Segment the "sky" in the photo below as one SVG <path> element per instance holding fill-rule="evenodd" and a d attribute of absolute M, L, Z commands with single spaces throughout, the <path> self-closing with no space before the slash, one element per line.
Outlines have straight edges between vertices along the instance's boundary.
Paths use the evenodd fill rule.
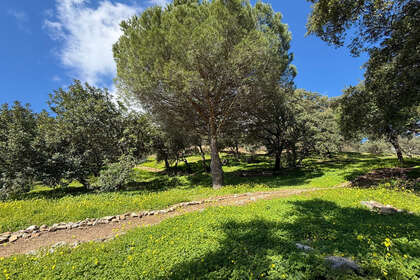
<path fill-rule="evenodd" d="M 48 95 L 58 88 L 66 88 L 75 78 L 99 87 L 105 87 L 114 92 L 113 78 L 116 74 L 116 67 L 112 55 L 112 46 L 118 39 L 121 34 L 119 23 L 153 5 L 165 5 L 165 0 L 46 0 L 39 1 L 27 0 L 1 0 L 0 5 L 0 33 L 3 43 L 0 44 L 0 59 L 2 66 L 0 70 L 0 104 L 17 100 L 23 103 L 30 103 L 33 110 L 38 112 L 47 108 Z M 283 13 L 283 22 L 287 23 L 292 34 L 291 52 L 295 53 L 293 64 L 297 66 L 298 74 L 295 80 L 297 87 L 320 93 L 332 97 L 340 95 L 345 87 L 356 84 L 364 78 L 362 66 L 367 60 L 366 56 L 353 58 L 345 47 L 337 49 L 314 36 L 305 36 L 306 30 L 305 24 L 310 11 L 310 4 L 305 0 L 264 0 L 270 3 L 275 11 Z"/>

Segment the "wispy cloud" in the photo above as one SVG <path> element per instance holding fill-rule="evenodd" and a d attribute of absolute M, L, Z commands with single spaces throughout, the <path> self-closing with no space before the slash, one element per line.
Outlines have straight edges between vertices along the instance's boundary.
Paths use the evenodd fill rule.
<path fill-rule="evenodd" d="M 24 11 L 18 11 L 13 9 L 9 9 L 8 11 L 8 15 L 13 17 L 16 21 L 17 25 L 19 29 L 28 33 L 30 33 L 30 30 L 28 26 L 28 19 L 29 19 L 27 15 Z"/>
<path fill-rule="evenodd" d="M 112 87 L 109 81 L 116 75 L 116 66 L 113 58 L 112 49 L 112 45 L 117 41 L 121 34 L 120 26 L 120 22 L 140 12 L 141 8 L 135 5 L 128 5 L 120 3 L 111 2 L 107 0 L 101 1 L 93 8 L 89 0 L 56 0 L 55 16 L 47 18 L 44 22 L 44 26 L 53 40 L 57 40 L 59 46 L 57 52 L 60 60 L 63 65 L 69 68 L 73 77 L 90 83 L 94 85 Z"/>
<path fill-rule="evenodd" d="M 152 5 L 156 5 L 163 6 L 163 7 L 167 5 L 168 3 L 169 5 L 169 1 L 167 0 L 149 0 L 149 3 Z"/>

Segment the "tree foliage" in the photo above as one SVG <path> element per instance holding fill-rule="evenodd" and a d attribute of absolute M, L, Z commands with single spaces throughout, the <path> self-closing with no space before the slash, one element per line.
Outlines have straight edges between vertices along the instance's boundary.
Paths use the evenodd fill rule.
<path fill-rule="evenodd" d="M 157 116 L 168 115 L 175 120 L 178 116 L 182 121 L 192 115 L 192 120 L 197 120 L 198 128 L 208 134 L 211 150 L 211 168 L 214 188 L 219 188 L 223 183 L 223 173 L 218 152 L 218 138 L 223 131 L 226 122 L 235 118 L 237 113 L 244 109 L 241 101 L 248 95 L 257 94 L 265 86 L 275 84 L 279 81 L 284 73 L 291 70 L 289 65 L 292 57 L 288 52 L 289 48 L 290 34 L 281 20 L 281 15 L 273 11 L 270 6 L 259 2 L 253 7 L 246 1 L 237 0 L 221 1 L 195 1 L 175 1 L 165 8 L 155 7 L 147 9 L 138 17 L 122 22 L 123 35 L 114 46 L 114 54 L 118 71 L 118 86 L 127 94 L 136 96 L 148 111 Z"/>
<path fill-rule="evenodd" d="M 35 176 L 35 169 L 39 160 L 33 144 L 36 133 L 36 116 L 32 111 L 28 105 L 22 106 L 19 102 L 15 102 L 11 107 L 7 104 L 3 104 L 0 108 L 0 199 L 12 197 L 22 192 L 29 190 Z"/>
<path fill-rule="evenodd" d="M 342 99 L 342 113 L 343 131 L 347 133 L 360 133 L 373 138 L 380 138 L 384 137 L 394 146 L 399 160 L 403 160 L 402 152 L 399 145 L 398 136 L 419 131 L 420 117 L 420 86 L 420 47 L 420 2 L 416 0 L 371 0 L 353 1 L 309 0 L 314 3 L 312 12 L 307 25 L 309 34 L 315 34 L 328 43 L 342 47 L 350 31 L 353 35 L 349 47 L 352 53 L 356 55 L 363 51 L 368 51 L 370 56 L 369 60 L 366 64 L 365 82 L 361 85 L 347 89 Z"/>

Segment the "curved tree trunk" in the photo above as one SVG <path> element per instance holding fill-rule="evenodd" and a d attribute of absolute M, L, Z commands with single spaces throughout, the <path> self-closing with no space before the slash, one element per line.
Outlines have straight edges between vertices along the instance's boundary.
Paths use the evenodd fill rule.
<path fill-rule="evenodd" d="M 403 156 L 401 148 L 399 144 L 398 137 L 397 135 L 393 134 L 392 134 L 389 139 L 390 142 L 393 146 L 396 152 L 399 162 L 403 163 Z"/>
<path fill-rule="evenodd" d="M 224 177 L 222 168 L 222 164 L 219 156 L 217 144 L 217 138 L 215 135 L 211 135 L 210 138 L 211 160 L 211 168 L 212 184 L 214 189 L 220 189 L 223 185 L 224 181 Z"/>

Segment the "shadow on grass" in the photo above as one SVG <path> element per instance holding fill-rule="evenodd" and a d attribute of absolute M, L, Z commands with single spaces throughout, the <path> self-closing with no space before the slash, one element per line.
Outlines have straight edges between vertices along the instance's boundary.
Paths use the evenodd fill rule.
<path fill-rule="evenodd" d="M 388 267 L 379 267 L 379 262 L 370 263 L 368 255 L 374 252 L 385 257 L 386 251 L 382 244 L 386 238 L 397 236 L 400 241 L 393 243 L 391 253 L 402 252 L 409 255 L 414 259 L 420 257 L 420 244 L 408 241 L 420 238 L 420 217 L 414 215 L 400 214 L 386 216 L 376 214 L 360 208 L 341 207 L 332 202 L 318 199 L 313 200 L 289 202 L 293 205 L 291 212 L 281 216 L 294 217 L 286 220 L 270 221 L 259 218 L 246 222 L 239 222 L 233 219 L 221 225 L 223 239 L 219 241 L 219 246 L 210 253 L 199 258 L 174 266 L 168 275 L 159 279 L 350 279 L 350 275 L 346 275 L 331 271 L 324 261 L 324 256 L 342 254 L 347 257 L 354 256 L 359 262 L 364 261 L 370 265 L 364 266 L 361 275 L 353 275 L 351 279 L 375 279 L 383 277 L 381 269 Z M 389 279 L 414 279 L 416 271 L 409 271 L 403 262 L 399 262 L 398 266 L 392 268 L 392 274 Z M 306 243 L 315 249 L 310 254 L 296 248 L 296 242 Z"/>

